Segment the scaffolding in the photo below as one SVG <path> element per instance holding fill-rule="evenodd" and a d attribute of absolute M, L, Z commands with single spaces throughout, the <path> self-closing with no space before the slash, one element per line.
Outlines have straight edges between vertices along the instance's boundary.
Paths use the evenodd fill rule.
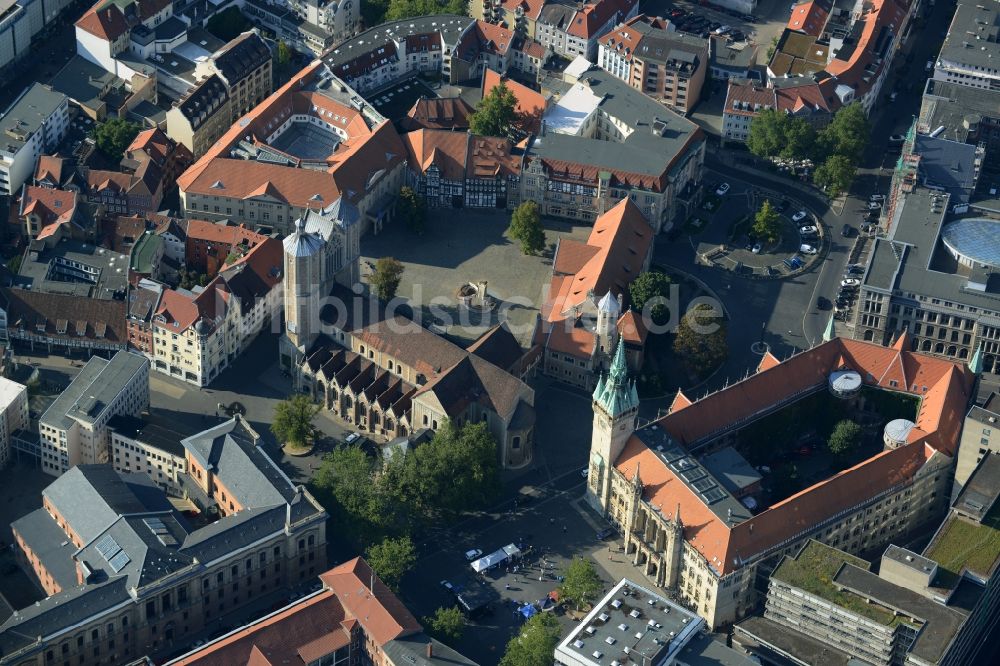
<path fill-rule="evenodd" d="M 879 223 L 880 229 L 886 236 L 891 237 L 893 230 L 891 226 L 894 219 L 896 208 L 901 202 L 902 195 L 911 193 L 917 185 L 920 160 L 920 155 L 914 152 L 915 137 L 917 133 L 917 121 L 915 118 L 907 132 L 901 153 L 894 170 L 886 204 L 883 208 Z"/>

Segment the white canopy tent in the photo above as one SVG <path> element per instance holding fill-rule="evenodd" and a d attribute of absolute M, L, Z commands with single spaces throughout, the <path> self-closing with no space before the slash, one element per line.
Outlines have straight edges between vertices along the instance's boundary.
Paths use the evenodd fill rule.
<path fill-rule="evenodd" d="M 519 556 L 523 553 L 516 545 L 512 543 L 502 548 L 502 549 L 506 556 L 512 559 Z"/>
<path fill-rule="evenodd" d="M 471 563 L 472 568 L 478 573 L 486 570 L 506 560 L 508 555 L 502 548 L 481 558 Z"/>

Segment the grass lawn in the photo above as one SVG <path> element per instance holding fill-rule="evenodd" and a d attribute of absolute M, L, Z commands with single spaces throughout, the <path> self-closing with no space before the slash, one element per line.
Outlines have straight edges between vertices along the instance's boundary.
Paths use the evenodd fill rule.
<path fill-rule="evenodd" d="M 925 555 L 939 564 L 939 585 L 950 588 L 956 583 L 963 569 L 967 569 L 983 577 L 987 577 L 1000 554 L 1000 504 L 997 504 L 984 518 L 983 522 L 979 524 L 954 516 L 931 545 Z"/>
<path fill-rule="evenodd" d="M 810 541 L 799 554 L 797 558 L 785 557 L 775 571 L 773 577 L 860 615 L 887 626 L 895 625 L 899 620 L 892 612 L 875 605 L 852 593 L 838 590 L 831 582 L 843 564 L 848 563 L 869 571 L 869 563 L 815 541 Z"/>

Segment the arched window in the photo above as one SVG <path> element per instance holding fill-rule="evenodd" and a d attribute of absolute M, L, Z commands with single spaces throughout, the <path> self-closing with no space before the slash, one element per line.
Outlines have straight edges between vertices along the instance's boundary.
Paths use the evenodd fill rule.
<path fill-rule="evenodd" d="M 521 437 L 519 436 L 514 436 L 512 442 L 512 449 L 516 450 L 520 448 L 521 444 Z"/>

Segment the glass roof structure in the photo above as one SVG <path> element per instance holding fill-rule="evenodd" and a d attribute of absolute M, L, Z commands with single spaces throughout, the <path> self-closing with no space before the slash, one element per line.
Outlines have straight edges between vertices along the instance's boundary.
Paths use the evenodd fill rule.
<path fill-rule="evenodd" d="M 951 252 L 961 260 L 991 267 L 1000 267 L 1000 221 L 982 218 L 974 218 L 955 221 L 945 226 L 942 232 L 942 240 Z"/>

